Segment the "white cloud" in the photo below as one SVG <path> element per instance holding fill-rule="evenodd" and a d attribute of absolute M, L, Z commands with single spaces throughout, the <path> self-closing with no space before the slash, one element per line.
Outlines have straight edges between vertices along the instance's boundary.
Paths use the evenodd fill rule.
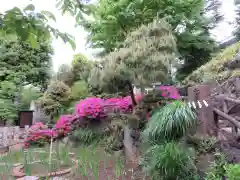
<path fill-rule="evenodd" d="M 69 16 L 62 16 L 60 11 L 55 7 L 56 0 L 31 0 L 33 1 L 27 0 L 0 0 L 0 12 L 7 10 L 15 6 L 22 8 L 31 3 L 35 5 L 36 10 L 47 10 L 53 13 L 56 17 L 58 23 L 51 22 L 51 26 L 52 25 L 60 30 L 60 31 L 69 33 L 75 37 L 77 47 L 75 52 L 71 49 L 70 45 L 62 43 L 62 40 L 54 38 L 52 44 L 55 51 L 55 55 L 53 56 L 53 60 L 54 70 L 57 70 L 60 64 L 67 63 L 71 63 L 72 58 L 73 54 L 80 52 L 83 53 L 92 59 L 92 51 L 89 49 L 85 48 L 86 39 L 85 41 L 86 36 L 86 32 L 80 27 L 76 28 L 74 27 L 75 23 L 74 19 Z M 230 36 L 233 29 L 233 27 L 228 23 L 233 21 L 235 13 L 234 10 L 233 0 L 222 0 L 223 4 L 222 11 L 225 16 L 224 22 L 219 25 L 213 32 L 217 40 L 220 41 Z"/>

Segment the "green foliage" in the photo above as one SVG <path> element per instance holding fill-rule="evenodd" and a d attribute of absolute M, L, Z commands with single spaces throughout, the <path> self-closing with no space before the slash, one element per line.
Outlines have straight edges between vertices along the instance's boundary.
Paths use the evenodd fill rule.
<path fill-rule="evenodd" d="M 15 103 L 14 105 L 14 100 L 16 95 L 17 89 L 17 87 L 14 82 L 8 81 L 1 81 L 0 84 L 0 108 L 0 120 L 3 121 L 13 122 L 16 119 L 17 115 L 17 107 Z"/>
<path fill-rule="evenodd" d="M 52 13 L 47 11 L 37 12 L 35 12 L 35 8 L 33 4 L 29 4 L 22 10 L 17 7 L 15 7 L 11 9 L 6 11 L 2 14 L 0 14 L 0 33 L 4 35 L 15 35 L 22 41 L 28 42 L 33 48 L 37 47 L 39 41 L 45 41 L 50 39 L 51 34 L 55 36 L 55 37 L 59 37 L 65 42 L 69 42 L 73 49 L 77 48 L 76 47 L 72 36 L 66 33 L 62 33 L 58 30 L 48 25 L 48 20 L 52 20 L 56 21 L 56 19 Z"/>
<path fill-rule="evenodd" d="M 62 10 L 62 14 L 69 13 L 73 16 L 75 17 L 76 23 L 77 24 L 79 24 L 80 23 L 82 18 L 86 17 L 86 15 L 88 15 L 92 12 L 93 12 L 95 8 L 91 4 L 87 3 L 91 0 L 57 0 L 57 2 L 56 6 Z"/>
<path fill-rule="evenodd" d="M 76 144 L 89 145 L 100 140 L 102 136 L 98 133 L 97 133 L 94 131 L 88 128 L 84 128 L 84 129 L 81 128 L 76 130 L 70 135 L 70 139 L 76 143 Z"/>
<path fill-rule="evenodd" d="M 42 94 L 37 88 L 31 86 L 29 87 L 24 87 L 24 88 L 21 93 L 20 102 L 19 110 L 28 110 L 30 107 L 31 102 L 34 100 L 35 100 L 39 99 Z"/>
<path fill-rule="evenodd" d="M 240 43 L 239 42 L 237 43 L 232 45 L 228 47 L 214 57 L 207 63 L 191 73 L 183 82 L 183 84 L 193 84 L 202 83 L 210 81 L 221 81 L 233 76 L 238 76 L 240 73 L 238 69 L 231 71 L 226 70 L 224 66 L 225 64 L 233 59 L 240 47 Z"/>
<path fill-rule="evenodd" d="M 44 89 L 45 88 L 50 77 L 50 71 L 52 66 L 51 57 L 53 53 L 52 49 L 48 43 L 39 43 L 39 48 L 32 48 L 29 44 L 19 41 L 2 41 L 0 44 L 0 81 L 11 81 L 18 85 L 22 86 L 30 84 L 37 86 Z"/>
<path fill-rule="evenodd" d="M 13 123 L 15 120 L 17 116 L 17 109 L 15 105 L 11 99 L 6 99 L 0 98 L 0 121 L 6 121 L 10 123 Z"/>
<path fill-rule="evenodd" d="M 169 24 L 162 20 L 156 20 L 147 26 L 143 25 L 138 29 L 129 34 L 129 35 L 124 42 L 124 47 L 120 49 L 110 53 L 103 59 L 102 64 L 103 67 L 97 67 L 93 70 L 93 74 L 89 83 L 93 86 L 98 86 L 102 88 L 104 92 L 114 93 L 112 92 L 126 91 L 126 85 L 130 82 L 135 84 L 146 85 L 157 81 L 165 82 L 169 80 L 170 74 L 170 66 L 175 63 L 176 58 L 175 54 L 176 50 L 176 46 L 174 37 L 172 35 Z"/>
<path fill-rule="evenodd" d="M 230 180 L 238 180 L 240 177 L 240 165 L 238 164 L 232 164 L 228 165 L 225 167 L 226 171 L 226 177 Z"/>
<path fill-rule="evenodd" d="M 222 180 L 224 176 L 225 177 L 229 180 L 238 180 L 240 176 L 240 165 L 238 164 L 228 164 L 225 156 L 224 155 L 220 153 L 216 153 L 215 156 L 215 160 L 213 164 L 211 165 L 210 170 L 207 175 L 206 180 Z"/>
<path fill-rule="evenodd" d="M 58 69 L 57 73 L 56 74 L 56 79 L 63 82 L 67 85 L 71 87 L 74 82 L 74 75 L 72 69 L 69 65 L 65 64 L 62 64 Z"/>
<path fill-rule="evenodd" d="M 210 169 L 208 173 L 207 174 L 206 180 L 221 180 L 225 175 L 225 165 L 227 164 L 226 157 L 221 153 L 217 152 L 215 155 L 215 160 L 210 167 Z"/>
<path fill-rule="evenodd" d="M 88 58 L 83 55 L 84 54 L 79 53 L 79 54 L 74 55 L 72 63 L 72 70 L 74 77 L 74 81 L 85 80 L 83 81 L 88 82 L 88 77 L 89 79 L 90 72 L 92 68 L 93 62 L 87 59 Z"/>
<path fill-rule="evenodd" d="M 44 94 L 43 96 L 38 99 L 38 103 L 42 109 L 45 114 L 50 116 L 52 120 L 65 112 L 67 108 L 69 103 L 70 93 L 70 89 L 67 85 L 60 81 L 52 81 L 48 87 L 48 88 Z"/>
<path fill-rule="evenodd" d="M 86 98 L 89 94 L 87 83 L 84 81 L 78 81 L 76 82 L 75 82 L 71 88 L 71 95 L 70 95 L 72 100 L 77 100 L 75 101 Z"/>
<path fill-rule="evenodd" d="M 215 151 L 215 147 L 213 146 L 216 144 L 217 140 L 215 137 L 204 137 L 192 136 L 188 136 L 187 139 L 187 144 L 188 144 L 194 147 L 194 148 L 197 152 L 198 154 L 202 154 L 209 153 Z"/>
<path fill-rule="evenodd" d="M 191 128 L 195 127 L 197 124 L 197 120 L 196 115 L 188 105 L 182 102 L 174 101 L 176 102 L 174 102 L 163 107 L 163 108 L 159 109 L 159 111 L 154 113 L 149 122 L 143 134 L 148 141 L 158 144 L 167 140 L 178 140 L 187 134 Z"/>
<path fill-rule="evenodd" d="M 174 34 L 177 38 L 177 45 L 179 52 L 180 58 L 185 61 L 185 65 L 181 67 L 180 71 L 182 78 L 201 65 L 209 60 L 211 54 L 215 48 L 215 42 L 210 36 L 209 30 L 215 27 L 221 19 L 221 15 L 219 13 L 219 9 L 221 4 L 219 0 L 194 0 L 182 1 L 164 0 L 160 1 L 156 0 L 149 1 L 137 0 L 133 1 L 129 0 L 120 0 L 116 1 L 106 0 L 102 0 L 98 3 L 94 2 L 87 6 L 94 6 L 89 9 L 92 9 L 91 16 L 79 16 L 72 10 L 70 10 L 75 16 L 80 25 L 84 27 L 89 32 L 88 41 L 89 46 L 93 48 L 100 48 L 104 49 L 104 52 L 99 54 L 106 54 L 122 47 L 122 45 L 129 33 L 140 27 L 142 25 L 146 25 L 152 22 L 156 18 L 166 18 L 172 27 Z M 82 11 L 79 7 L 77 12 Z M 65 2 L 70 2 L 69 0 L 65 0 Z M 64 4 L 68 7 L 68 3 Z"/>
<path fill-rule="evenodd" d="M 0 120 L 7 120 L 13 122 L 16 118 L 17 114 L 17 110 L 28 108 L 32 97 L 31 98 L 30 90 L 24 97 L 22 93 L 26 93 L 24 87 L 30 84 L 39 88 L 43 91 L 46 87 L 50 76 L 51 62 L 52 48 L 46 43 L 39 43 L 39 47 L 33 48 L 28 44 L 24 42 L 13 40 L 15 41 L 1 40 L 0 43 L 0 100 L 3 105 L 0 106 Z"/>
<path fill-rule="evenodd" d="M 144 154 L 142 164 L 143 168 L 151 178 L 151 179 L 156 180 L 192 180 L 197 179 L 197 173 L 196 168 L 194 165 L 194 155 L 193 157 L 194 153 L 185 148 L 180 144 L 178 144 L 174 142 L 168 142 L 168 143 L 161 145 L 155 145 L 148 149 L 148 151 Z"/>

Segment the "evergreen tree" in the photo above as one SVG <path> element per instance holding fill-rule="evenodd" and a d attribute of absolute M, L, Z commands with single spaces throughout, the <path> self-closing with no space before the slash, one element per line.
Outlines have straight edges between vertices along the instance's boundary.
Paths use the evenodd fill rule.
<path fill-rule="evenodd" d="M 171 67 L 176 61 L 176 45 L 174 37 L 172 33 L 170 25 L 163 20 L 155 20 L 148 25 L 143 25 L 135 31 L 129 34 L 119 50 L 110 53 L 103 59 L 101 68 L 96 68 L 99 70 L 92 70 L 95 72 L 95 76 L 92 76 L 92 85 L 98 85 L 106 91 L 112 93 L 126 90 L 126 86 L 128 91 L 132 91 L 132 83 L 137 84 L 142 86 L 150 84 L 157 81 L 166 82 L 171 78 Z"/>

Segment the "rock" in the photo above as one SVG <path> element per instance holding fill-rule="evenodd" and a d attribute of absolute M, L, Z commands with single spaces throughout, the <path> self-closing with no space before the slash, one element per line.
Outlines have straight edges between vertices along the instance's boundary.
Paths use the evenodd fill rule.
<path fill-rule="evenodd" d="M 53 177 L 53 179 L 51 180 L 69 180 L 69 179 L 62 177 Z"/>
<path fill-rule="evenodd" d="M 22 172 L 22 170 L 24 166 L 22 164 L 21 166 L 13 167 L 12 173 L 12 177 L 13 176 L 16 178 L 20 178 L 25 176 L 25 173 Z"/>
<path fill-rule="evenodd" d="M 23 177 L 16 180 L 38 180 L 39 178 L 35 176 L 27 176 Z"/>
<path fill-rule="evenodd" d="M 23 164 L 19 163 L 15 163 L 14 165 L 13 163 L 13 167 L 21 166 Z"/>

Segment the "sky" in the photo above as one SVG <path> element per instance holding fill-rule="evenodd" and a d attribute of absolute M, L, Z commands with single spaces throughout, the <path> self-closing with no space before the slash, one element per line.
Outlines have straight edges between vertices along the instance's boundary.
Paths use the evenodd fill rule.
<path fill-rule="evenodd" d="M 88 58 L 93 59 L 93 55 L 92 55 L 94 51 L 90 49 L 85 47 L 86 41 L 86 37 L 87 33 L 80 27 L 75 27 L 75 21 L 73 17 L 65 15 L 63 16 L 60 11 L 55 7 L 56 3 L 56 0 L 0 0 L 0 13 L 1 13 L 16 6 L 22 8 L 29 4 L 35 4 L 36 11 L 45 10 L 52 12 L 56 18 L 56 22 L 50 22 L 50 25 L 58 29 L 62 32 L 67 32 L 75 37 L 76 49 L 77 50 L 73 51 L 70 45 L 65 43 L 60 39 L 53 38 L 52 46 L 53 46 L 55 53 L 53 56 L 53 67 L 55 72 L 61 64 L 70 64 L 72 59 L 73 55 L 77 53 L 81 53 L 85 54 Z M 222 0 L 222 7 L 221 11 L 224 15 L 225 18 L 223 22 L 212 32 L 214 37 L 217 41 L 221 41 L 230 37 L 234 26 L 230 23 L 234 21 L 235 12 L 233 4 L 234 0 Z"/>

